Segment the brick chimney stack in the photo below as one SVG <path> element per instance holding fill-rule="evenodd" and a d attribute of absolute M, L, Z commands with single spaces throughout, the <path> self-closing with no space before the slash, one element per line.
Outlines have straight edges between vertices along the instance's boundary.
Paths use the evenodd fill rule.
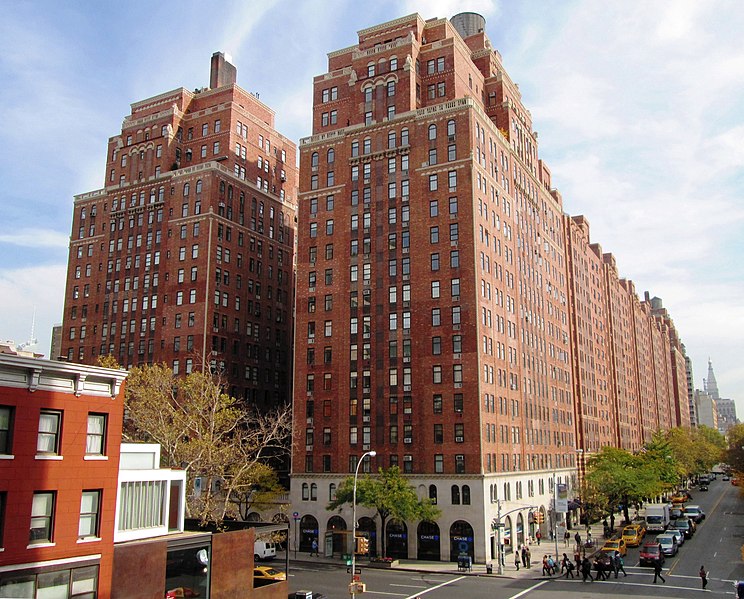
<path fill-rule="evenodd" d="M 215 52 L 212 56 L 211 60 L 210 83 L 210 89 L 213 89 L 236 83 L 237 73 L 236 67 L 232 65 L 222 52 Z"/>

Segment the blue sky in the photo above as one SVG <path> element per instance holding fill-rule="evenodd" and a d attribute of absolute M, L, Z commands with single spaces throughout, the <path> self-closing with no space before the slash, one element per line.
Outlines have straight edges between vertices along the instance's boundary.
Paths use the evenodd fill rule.
<path fill-rule="evenodd" d="M 616 257 L 622 275 L 635 281 L 637 290 L 661 297 L 672 315 L 693 360 L 696 387 L 701 387 L 711 357 L 722 396 L 737 398 L 739 416 L 744 420 L 744 59 L 744 3 L 726 0 L 621 1 L 453 0 L 356 2 L 352 0 L 270 0 L 219 3 L 213 13 L 205 2 L 137 2 L 122 3 L 84 2 L 7 2 L 0 10 L 0 338 L 27 341 L 35 308 L 38 351 L 48 353 L 51 326 L 61 319 L 73 195 L 102 187 L 107 138 L 119 132 L 130 103 L 182 86 L 191 89 L 209 84 L 209 58 L 216 49 L 230 53 L 238 70 L 238 83 L 276 110 L 277 129 L 295 141 L 310 133 L 312 77 L 327 71 L 327 53 L 356 43 L 358 30 L 417 11 L 426 19 L 475 10 L 486 17 L 486 31 L 520 89 L 538 130 L 541 156 L 548 163 L 567 212 L 589 218 L 592 239 Z"/>

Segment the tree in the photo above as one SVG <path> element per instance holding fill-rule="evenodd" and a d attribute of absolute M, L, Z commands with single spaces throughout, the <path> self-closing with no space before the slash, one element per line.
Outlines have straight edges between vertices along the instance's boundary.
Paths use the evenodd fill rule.
<path fill-rule="evenodd" d="M 225 517 L 243 515 L 245 505 L 259 501 L 265 504 L 269 494 L 279 492 L 271 461 L 279 454 L 287 452 L 291 423 L 291 412 L 288 407 L 264 414 L 249 409 L 223 391 L 219 378 L 203 372 L 193 372 L 185 377 L 176 377 L 167 365 L 133 367 L 126 382 L 124 438 L 135 441 L 160 443 L 163 466 L 187 470 L 188 489 L 194 489 L 194 478 L 201 477 L 201 493 L 187 493 L 187 516 L 199 519 L 202 523 L 215 522 L 219 526 Z"/>
<path fill-rule="evenodd" d="M 738 473 L 744 473 L 744 424 L 739 423 L 731 427 L 727 433 L 728 443 L 728 447 L 725 454 L 724 460 L 729 467 Z"/>
<path fill-rule="evenodd" d="M 586 484 L 594 490 L 595 497 L 602 498 L 606 501 L 605 507 L 611 519 L 611 525 L 614 529 L 614 512 L 622 505 L 625 522 L 629 522 L 629 504 L 640 502 L 643 498 L 658 495 L 663 488 L 658 478 L 658 472 L 653 468 L 649 468 L 649 462 L 641 455 L 634 455 L 624 450 L 612 447 L 603 447 L 600 452 L 591 456 L 587 463 Z"/>
<path fill-rule="evenodd" d="M 387 469 L 380 468 L 376 476 L 365 475 L 357 481 L 357 504 L 371 509 L 375 509 L 380 519 L 382 543 L 382 556 L 386 557 L 385 531 L 386 523 L 389 519 L 402 521 L 416 519 L 428 521 L 434 521 L 440 516 L 440 511 L 432 504 L 430 499 L 419 499 L 414 488 L 410 485 L 397 466 L 393 466 Z M 349 476 L 341 482 L 337 490 L 335 499 L 328 504 L 327 509 L 334 510 L 346 504 L 351 504 L 353 499 L 354 476 Z M 351 523 L 354 529 L 356 523 Z"/>

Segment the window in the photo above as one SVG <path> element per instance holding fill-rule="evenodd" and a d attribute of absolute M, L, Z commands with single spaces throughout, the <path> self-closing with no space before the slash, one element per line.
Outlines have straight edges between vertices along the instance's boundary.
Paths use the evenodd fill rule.
<path fill-rule="evenodd" d="M 430 175 L 429 176 L 429 191 L 436 191 L 438 188 L 438 175 L 436 174 L 432 174 Z"/>
<path fill-rule="evenodd" d="M 13 417 L 14 411 L 12 407 L 4 406 L 0 406 L 0 454 L 4 455 L 8 455 L 12 454 L 12 439 Z M 0 528 L 0 533 L 2 532 Z"/>
<path fill-rule="evenodd" d="M 443 424 L 434 424 L 434 444 L 441 444 L 444 442 L 443 435 Z"/>
<path fill-rule="evenodd" d="M 44 454 L 55 455 L 59 453 L 59 442 L 62 413 L 57 411 L 48 411 L 42 410 L 39 419 L 39 425 L 37 441 L 37 453 Z"/>
<path fill-rule="evenodd" d="M 79 539 L 88 538 L 95 538 L 99 537 L 100 514 L 100 508 L 101 490 L 84 490 L 82 493 L 80 511 L 80 515 L 78 535 Z"/>
<path fill-rule="evenodd" d="M 459 474 L 465 473 L 465 457 L 463 454 L 455 455 L 455 472 Z"/>
<path fill-rule="evenodd" d="M 452 505 L 459 505 L 460 503 L 460 490 L 458 485 L 452 485 L 451 490 L 451 501 Z"/>
<path fill-rule="evenodd" d="M 86 448 L 86 455 L 104 455 L 105 451 L 106 414 L 88 414 Z"/>
<path fill-rule="evenodd" d="M 51 543 L 53 538 L 53 530 L 55 502 L 55 492 L 35 492 L 33 497 L 31 517 L 29 542 L 32 544 L 47 543 Z"/>

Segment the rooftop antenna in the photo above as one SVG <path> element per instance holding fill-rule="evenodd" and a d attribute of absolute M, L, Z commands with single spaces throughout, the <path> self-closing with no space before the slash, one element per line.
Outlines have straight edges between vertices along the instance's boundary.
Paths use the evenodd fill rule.
<path fill-rule="evenodd" d="M 34 337 L 35 330 L 35 326 L 36 306 L 34 306 L 33 311 L 31 327 L 31 332 L 29 340 L 17 346 L 17 350 L 26 350 L 33 347 L 38 344 L 38 339 Z"/>

